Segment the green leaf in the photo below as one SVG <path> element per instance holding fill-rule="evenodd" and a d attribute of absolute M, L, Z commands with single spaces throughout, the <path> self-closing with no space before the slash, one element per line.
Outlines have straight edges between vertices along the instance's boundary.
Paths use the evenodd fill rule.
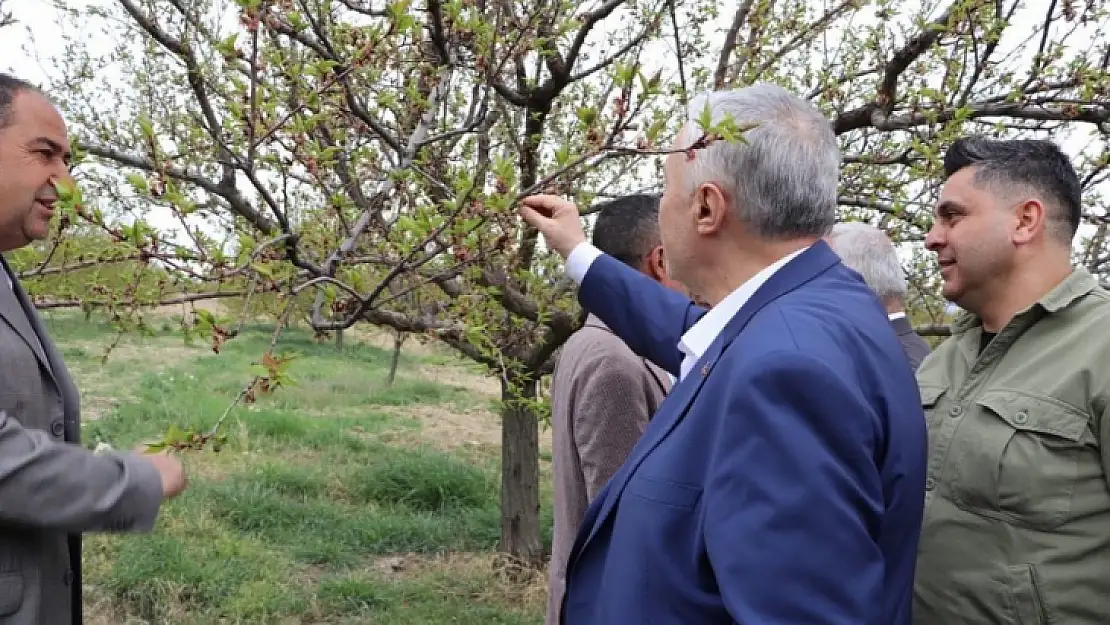
<path fill-rule="evenodd" d="M 210 311 L 201 308 L 197 308 L 195 312 L 197 319 L 202 322 L 211 325 L 215 325 L 216 321 L 213 315 Z"/>
<path fill-rule="evenodd" d="M 126 179 L 129 184 L 137 191 L 144 193 L 149 192 L 149 189 L 146 177 L 140 174 L 132 172 L 132 173 L 127 174 Z"/>
<path fill-rule="evenodd" d="M 557 164 L 561 167 L 566 165 L 570 160 L 570 146 L 567 144 L 563 144 L 555 151 L 555 159 Z"/>
<path fill-rule="evenodd" d="M 708 132 L 712 127 L 712 113 L 708 99 L 707 99 L 696 119 L 696 123 L 703 129 L 701 130 Z"/>
<path fill-rule="evenodd" d="M 185 442 L 187 438 L 187 434 L 176 425 L 171 425 L 168 429 L 163 439 L 166 444 L 171 446 Z"/>
<path fill-rule="evenodd" d="M 152 121 L 145 116 L 138 119 L 138 123 L 143 136 L 149 139 L 154 139 L 154 129 Z"/>
<path fill-rule="evenodd" d="M 236 32 L 229 35 L 229 36 L 219 41 L 216 45 L 217 50 L 226 57 L 234 57 L 236 53 L 235 46 L 239 34 Z"/>

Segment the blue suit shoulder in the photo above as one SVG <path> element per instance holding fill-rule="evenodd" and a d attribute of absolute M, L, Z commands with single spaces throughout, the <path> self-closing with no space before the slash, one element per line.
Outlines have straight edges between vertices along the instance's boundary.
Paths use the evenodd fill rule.
<path fill-rule="evenodd" d="M 755 315 L 745 329 L 742 341 L 746 348 L 781 349 L 793 348 L 811 355 L 839 369 L 850 363 L 849 371 L 876 365 L 884 370 L 895 382 L 916 387 L 912 367 L 893 364 L 905 360 L 900 342 L 891 328 L 885 311 L 872 292 L 843 268 L 834 267 L 802 288 L 784 294 Z"/>

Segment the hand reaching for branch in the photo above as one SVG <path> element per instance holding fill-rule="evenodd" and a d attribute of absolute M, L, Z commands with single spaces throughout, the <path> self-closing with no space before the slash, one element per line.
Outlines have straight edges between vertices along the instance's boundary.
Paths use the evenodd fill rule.
<path fill-rule="evenodd" d="M 146 458 L 154 465 L 161 475 L 163 487 L 163 498 L 168 500 L 177 496 L 186 488 L 187 480 L 182 463 L 177 459 L 164 452 L 154 454 L 147 454 Z"/>
<path fill-rule="evenodd" d="M 544 235 L 547 246 L 559 254 L 565 259 L 578 244 L 586 240 L 581 224 L 579 211 L 574 203 L 552 195 L 534 195 L 522 199 L 518 212 L 524 221 L 535 228 Z"/>

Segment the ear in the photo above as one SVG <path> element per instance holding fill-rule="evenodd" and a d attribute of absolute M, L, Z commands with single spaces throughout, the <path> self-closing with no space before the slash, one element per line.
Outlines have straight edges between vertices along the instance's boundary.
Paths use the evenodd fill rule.
<path fill-rule="evenodd" d="M 662 245 L 658 245 L 650 251 L 645 258 L 646 264 L 646 272 L 648 276 L 657 281 L 662 281 L 667 275 L 665 253 Z"/>
<path fill-rule="evenodd" d="M 1027 244 L 1047 228 L 1048 224 L 1046 208 L 1038 199 L 1027 199 L 1019 204 L 1014 208 L 1015 228 L 1012 237 L 1015 244 Z"/>
<path fill-rule="evenodd" d="M 695 226 L 698 233 L 704 235 L 711 235 L 722 230 L 729 213 L 729 197 L 717 183 L 709 182 L 701 184 L 695 193 L 696 211 L 696 221 Z"/>

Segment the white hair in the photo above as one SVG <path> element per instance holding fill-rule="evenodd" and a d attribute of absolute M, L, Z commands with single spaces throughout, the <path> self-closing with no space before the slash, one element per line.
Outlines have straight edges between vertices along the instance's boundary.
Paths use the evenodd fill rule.
<path fill-rule="evenodd" d="M 905 302 L 907 294 L 907 285 L 905 275 L 893 245 L 883 230 L 862 222 L 843 222 L 835 225 L 828 236 L 828 243 L 841 258 L 843 263 L 860 274 L 871 289 L 886 303 L 893 301 Z"/>
<path fill-rule="evenodd" d="M 699 95 L 691 101 L 688 111 L 689 120 L 679 135 L 680 147 L 688 145 L 702 135 L 697 122 L 708 104 L 713 125 L 729 115 L 738 126 L 757 125 L 743 133 L 744 142 L 714 141 L 709 147 L 698 151 L 694 160 L 687 163 L 688 192 L 692 193 L 698 185 L 708 182 L 720 184 L 731 196 L 734 215 L 749 227 L 756 236 L 769 239 L 786 239 L 807 236 L 825 236 L 836 220 L 840 159 L 840 151 L 830 122 L 810 103 L 773 84 L 758 84 L 731 91 L 720 91 Z"/>

